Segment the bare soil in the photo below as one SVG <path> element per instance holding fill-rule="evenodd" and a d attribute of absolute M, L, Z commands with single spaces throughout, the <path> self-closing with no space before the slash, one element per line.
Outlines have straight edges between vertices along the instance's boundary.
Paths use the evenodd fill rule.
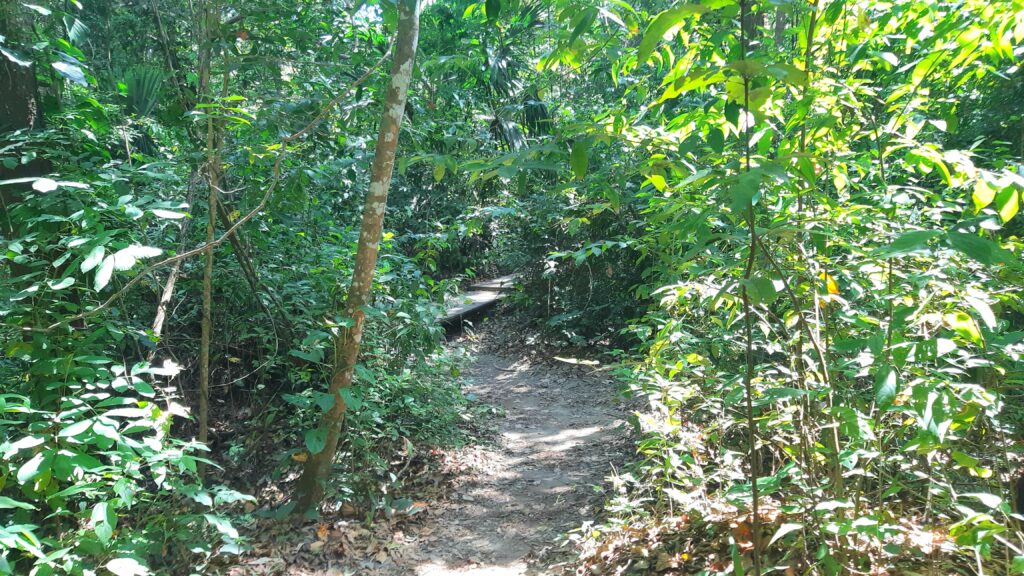
<path fill-rule="evenodd" d="M 556 559 L 559 535 L 593 518 L 603 501 L 604 478 L 629 450 L 623 410 L 615 403 L 614 386 L 608 378 L 586 374 L 586 369 L 531 360 L 529 356 L 479 352 L 469 374 L 471 384 L 467 392 L 477 394 L 481 401 L 503 408 L 505 416 L 496 421 L 497 435 L 495 445 L 481 449 L 478 468 L 460 482 L 451 499 L 432 510 L 433 537 L 410 545 L 415 549 L 403 571 L 385 572 L 437 576 L 449 574 L 498 576 L 548 573 L 547 564 Z"/>

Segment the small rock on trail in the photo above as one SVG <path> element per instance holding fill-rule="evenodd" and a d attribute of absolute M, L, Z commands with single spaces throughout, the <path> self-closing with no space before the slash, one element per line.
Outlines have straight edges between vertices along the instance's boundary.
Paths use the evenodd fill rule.
<path fill-rule="evenodd" d="M 391 576 L 414 574 L 421 576 L 512 576 L 545 574 L 559 535 L 593 518 L 605 498 L 600 489 L 612 466 L 624 460 L 630 449 L 624 420 L 625 410 L 616 403 L 614 385 L 608 377 L 590 375 L 571 365 L 544 363 L 517 355 L 480 352 L 468 373 L 470 384 L 466 392 L 476 394 L 482 402 L 502 408 L 506 414 L 494 420 L 498 435 L 494 446 L 470 448 L 476 458 L 473 472 L 460 480 L 449 501 L 432 504 L 427 523 L 429 536 L 406 544 L 401 565 L 384 566 L 376 573 Z"/>

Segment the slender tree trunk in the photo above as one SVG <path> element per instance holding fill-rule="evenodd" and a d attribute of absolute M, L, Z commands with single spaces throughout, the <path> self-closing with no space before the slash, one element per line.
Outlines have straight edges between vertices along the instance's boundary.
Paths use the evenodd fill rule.
<path fill-rule="evenodd" d="M 170 302 L 173 297 L 175 285 L 180 273 L 181 261 L 174 263 L 165 283 L 157 308 L 151 330 L 153 337 L 159 340 L 161 336 Z M 188 235 L 191 225 L 191 218 L 183 221 L 178 237 L 179 252 L 186 251 L 188 242 Z M 195 189 L 199 184 L 198 180 L 202 178 L 196 171 L 189 175 L 186 203 L 191 207 Z M 159 344 L 158 341 L 147 355 L 146 361 L 152 363 L 155 358 Z"/>
<path fill-rule="evenodd" d="M 161 42 L 167 62 L 171 77 L 183 111 L 190 109 L 189 97 L 183 88 L 182 83 L 179 79 L 179 74 L 180 66 L 171 41 L 164 25 L 161 15 L 161 8 L 158 4 L 157 0 L 153 0 L 150 5 L 156 21 L 160 35 Z"/>
<path fill-rule="evenodd" d="M 786 25 L 786 12 L 781 8 L 775 8 L 774 33 L 775 48 L 779 50 L 784 48 Z"/>
<path fill-rule="evenodd" d="M 341 426 L 347 408 L 340 391 L 352 385 L 354 368 L 359 354 L 365 316 L 363 308 L 369 301 L 382 231 L 383 220 L 396 153 L 400 126 L 406 105 L 407 93 L 413 72 L 419 28 L 419 0 L 399 0 L 399 19 L 396 38 L 396 49 L 391 71 L 391 79 L 385 102 L 372 168 L 368 194 L 364 207 L 353 275 L 343 315 L 350 323 L 340 328 L 335 340 L 334 366 L 329 391 L 334 397 L 333 407 L 323 415 L 320 425 L 326 434 L 324 446 L 319 452 L 309 457 L 296 488 L 294 513 L 304 513 L 318 505 L 324 495 L 324 485 L 329 475 L 338 444 Z"/>
<path fill-rule="evenodd" d="M 207 119 L 207 156 L 206 171 L 209 193 L 206 241 L 208 246 L 205 252 L 205 261 L 203 279 L 200 362 L 199 371 L 199 407 L 198 440 L 203 443 L 208 442 L 209 403 L 209 381 L 210 351 L 212 331 L 212 281 L 214 257 L 213 243 L 215 239 L 217 216 L 217 207 L 221 168 L 220 163 L 218 129 L 217 122 L 211 117 Z M 200 61 L 200 94 L 208 101 L 212 101 L 212 91 L 210 87 L 212 63 L 214 54 L 214 42 L 220 17 L 219 10 L 209 4 L 204 4 L 202 15 L 203 43 Z M 225 71 L 225 84 L 227 79 Z"/>

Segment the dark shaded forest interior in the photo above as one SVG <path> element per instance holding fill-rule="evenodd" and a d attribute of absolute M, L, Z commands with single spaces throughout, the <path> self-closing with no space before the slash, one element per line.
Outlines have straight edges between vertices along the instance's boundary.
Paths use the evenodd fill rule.
<path fill-rule="evenodd" d="M 0 574 L 41 576 L 246 575 L 744 575 L 1024 574 L 1024 219 L 1024 0 L 188 0 L 0 0 Z"/>

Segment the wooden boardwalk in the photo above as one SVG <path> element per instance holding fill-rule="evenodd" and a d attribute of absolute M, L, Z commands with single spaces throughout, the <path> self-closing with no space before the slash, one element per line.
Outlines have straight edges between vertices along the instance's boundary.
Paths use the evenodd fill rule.
<path fill-rule="evenodd" d="M 438 318 L 438 322 L 448 327 L 456 326 L 468 317 L 492 307 L 513 289 L 519 277 L 518 273 L 504 276 L 470 285 L 469 291 L 461 295 L 453 301 L 452 306 L 448 308 L 444 316 Z"/>

